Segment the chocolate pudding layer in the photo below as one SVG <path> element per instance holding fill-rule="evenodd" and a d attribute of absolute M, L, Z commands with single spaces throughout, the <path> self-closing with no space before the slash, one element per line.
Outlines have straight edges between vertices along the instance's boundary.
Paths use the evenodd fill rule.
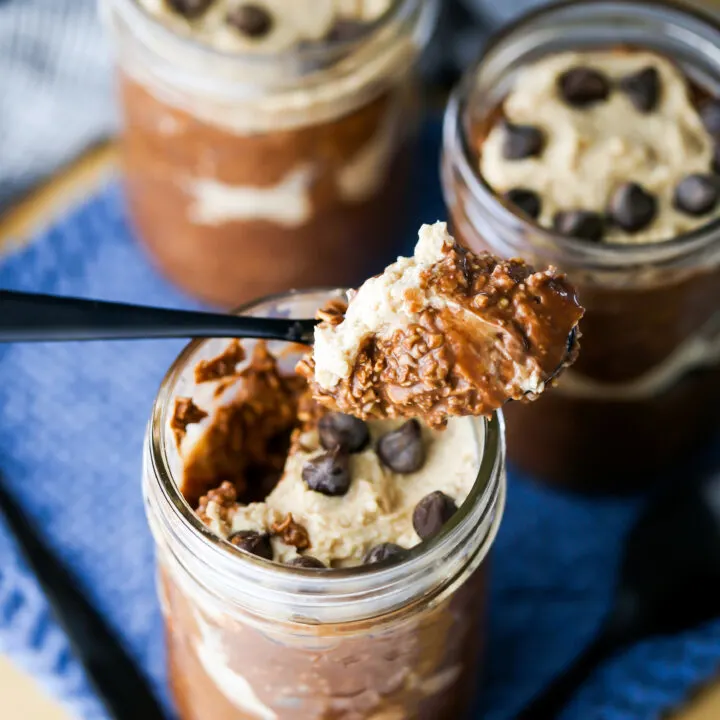
<path fill-rule="evenodd" d="M 205 613 L 168 573 L 161 574 L 161 591 L 168 624 L 167 644 L 171 686 L 181 720 L 403 720 L 408 717 L 419 720 L 466 719 L 473 703 L 481 671 L 480 659 L 485 642 L 484 618 L 487 593 L 487 571 L 483 565 L 456 591 L 443 599 L 385 620 L 320 626 L 314 630 L 303 623 L 264 623 L 253 616 L 228 620 Z"/>
<path fill-rule="evenodd" d="M 596 40 L 618 21 L 611 3 L 593 0 L 574 40 L 567 34 L 577 21 L 573 8 L 558 6 L 529 17 L 499 41 L 468 75 L 447 112 L 444 185 L 456 237 L 471 250 L 488 249 L 502 256 L 520 255 L 535 264 L 556 263 L 575 285 L 586 312 L 581 324 L 583 352 L 552 394 L 529 406 L 508 406 L 508 450 L 513 463 L 544 481 L 588 492 L 631 491 L 669 473 L 718 428 L 718 363 L 720 359 L 720 181 L 716 147 L 720 134 L 720 103 L 713 93 L 720 68 L 710 67 L 694 48 L 710 38 L 720 39 L 716 26 L 683 10 L 658 3 L 629 3 L 619 11 L 628 27 L 617 32 L 615 47 Z M 500 69 L 495 60 L 510 47 L 517 50 L 513 66 Z"/>
<path fill-rule="evenodd" d="M 183 720 L 266 718 L 350 719 L 466 717 L 475 696 L 482 648 L 486 580 L 485 557 L 497 529 L 504 495 L 501 429 L 498 419 L 451 418 L 444 430 L 436 430 L 417 420 L 362 420 L 323 408 L 313 400 L 305 380 L 292 371 L 303 349 L 215 340 L 191 345 L 171 371 L 155 406 L 145 465 L 149 517 L 158 545 L 161 599 L 167 624 L 170 671 L 174 694 Z M 262 315 L 308 316 L 307 304 L 321 305 L 318 294 L 288 296 L 247 310 Z"/>
<path fill-rule="evenodd" d="M 123 117 L 123 166 L 132 220 L 157 263 L 178 284 L 203 299 L 227 306 L 286 288 L 357 283 L 397 254 L 409 168 L 419 119 L 419 103 L 413 76 L 416 60 L 433 18 L 433 4 L 413 0 L 281 2 L 238 3 L 221 0 L 188 3 L 177 0 L 107 0 L 119 48 L 119 76 Z"/>

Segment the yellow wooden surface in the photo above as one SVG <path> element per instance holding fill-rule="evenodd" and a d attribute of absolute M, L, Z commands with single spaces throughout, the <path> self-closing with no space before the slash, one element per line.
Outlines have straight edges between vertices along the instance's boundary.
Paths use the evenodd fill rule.
<path fill-rule="evenodd" d="M 46 183 L 0 218 L 0 249 L 8 250 L 18 244 L 23 244 L 34 234 L 51 223 L 61 212 L 81 201 L 117 169 L 117 149 L 112 145 L 105 145 L 94 149 L 55 178 Z M 69 720 L 68 716 L 37 687 L 34 681 L 28 678 L 0 656 L 0 720 Z M 671 720 L 720 720 L 720 679 L 716 683 L 699 690 L 686 707 L 671 716 Z"/>
<path fill-rule="evenodd" d="M 70 716 L 43 692 L 37 687 L 36 683 L 18 670 L 0 655 L 0 716 L 5 720 L 70 720 Z"/>
<path fill-rule="evenodd" d="M 104 144 L 93 149 L 54 178 L 43 184 L 36 190 L 19 202 L 8 212 L 0 218 L 0 248 L 8 249 L 17 242 L 21 243 L 45 227 L 64 210 L 79 202 L 96 188 L 116 168 L 116 147 L 111 144 Z"/>

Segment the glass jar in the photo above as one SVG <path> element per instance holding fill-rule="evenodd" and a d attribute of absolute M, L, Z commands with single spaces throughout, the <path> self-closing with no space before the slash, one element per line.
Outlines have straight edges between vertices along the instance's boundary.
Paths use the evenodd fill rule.
<path fill-rule="evenodd" d="M 435 24 L 437 0 L 399 0 L 360 37 L 322 41 L 275 54 L 221 52 L 174 33 L 142 9 L 136 0 L 101 0 L 117 47 L 123 128 L 121 148 L 129 213 L 140 237 L 161 269 L 177 284 L 204 300 L 229 307 L 269 293 L 324 284 L 355 286 L 396 258 L 401 248 L 408 173 L 420 117 L 418 88 L 415 78 L 417 60 Z"/>
<path fill-rule="evenodd" d="M 720 95 L 720 30 L 717 23 L 684 7 L 658 2 L 592 0 L 549 6 L 520 20 L 488 46 L 477 64 L 468 71 L 449 103 L 444 126 L 443 185 L 453 229 L 460 242 L 475 250 L 487 249 L 502 256 L 521 256 L 537 266 L 555 265 L 569 274 L 587 311 L 581 323 L 580 357 L 553 390 L 531 404 L 506 407 L 509 461 L 546 482 L 588 492 L 623 492 L 641 487 L 676 469 L 672 464 L 687 456 L 719 426 L 720 406 L 720 222 L 714 220 L 698 230 L 669 241 L 642 245 L 596 244 L 561 236 L 520 217 L 495 195 L 479 175 L 479 160 L 470 138 L 496 113 L 518 68 L 551 53 L 567 50 L 606 49 L 621 46 L 652 49 L 676 61 L 699 93 Z"/>
<path fill-rule="evenodd" d="M 503 421 L 499 414 L 490 420 L 472 420 L 481 453 L 477 479 L 467 499 L 438 536 L 412 549 L 404 560 L 395 564 L 316 572 L 269 562 L 245 553 L 207 530 L 177 489 L 181 468 L 169 424 L 175 397 L 187 394 L 198 359 L 215 356 L 217 341 L 193 341 L 169 370 L 155 403 L 145 443 L 143 481 L 148 519 L 157 544 L 160 595 L 167 629 L 169 675 L 182 720 L 318 720 L 328 717 L 462 719 L 474 700 L 484 635 L 483 623 L 487 576 L 487 556 L 503 514 L 505 487 Z M 243 314 L 307 318 L 331 296 L 326 290 L 280 295 L 242 308 Z M 291 369 L 297 357 L 283 355 L 281 363 Z"/>

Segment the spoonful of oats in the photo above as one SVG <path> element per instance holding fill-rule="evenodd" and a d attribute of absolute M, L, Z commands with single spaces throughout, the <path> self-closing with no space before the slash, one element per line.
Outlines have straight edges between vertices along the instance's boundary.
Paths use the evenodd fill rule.
<path fill-rule="evenodd" d="M 583 314 L 573 287 L 553 267 L 538 273 L 520 260 L 502 261 L 488 254 L 474 254 L 458 245 L 442 223 L 422 226 L 413 258 L 402 258 L 349 294 L 347 303 L 336 301 L 322 309 L 314 333 L 314 347 L 296 368 L 308 380 L 316 400 L 329 408 L 364 419 L 421 417 L 431 426 L 442 427 L 451 416 L 491 414 L 509 400 L 534 400 L 577 355 L 579 332 L 577 326 Z"/>

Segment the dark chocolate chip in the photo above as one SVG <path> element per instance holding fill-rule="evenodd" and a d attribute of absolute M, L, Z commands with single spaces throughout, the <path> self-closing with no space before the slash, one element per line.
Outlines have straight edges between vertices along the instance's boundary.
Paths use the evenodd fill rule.
<path fill-rule="evenodd" d="M 378 545 L 369 550 L 364 559 L 364 564 L 373 564 L 382 562 L 391 559 L 399 560 L 405 555 L 405 549 L 394 543 L 386 542 Z"/>
<path fill-rule="evenodd" d="M 426 454 L 421 432 L 420 424 L 416 419 L 411 419 L 395 430 L 386 434 L 380 438 L 377 444 L 377 454 L 382 463 L 396 473 L 407 474 L 415 472 L 421 468 L 425 461 Z"/>
<path fill-rule="evenodd" d="M 673 201 L 674 207 L 680 211 L 693 216 L 701 216 L 713 210 L 717 204 L 720 196 L 720 179 L 711 175 L 699 174 L 692 174 L 682 180 L 675 189 Z"/>
<path fill-rule="evenodd" d="M 628 182 L 618 187 L 612 195 L 609 202 L 608 213 L 615 224 L 624 230 L 631 233 L 638 231 L 648 226 L 656 216 L 657 210 L 657 200 L 655 196 L 647 192 L 637 183 Z"/>
<path fill-rule="evenodd" d="M 273 18 L 266 9 L 259 5 L 251 3 L 246 3 L 235 8 L 228 12 L 226 20 L 232 26 L 240 32 L 250 38 L 259 38 L 268 34 L 273 26 Z"/>
<path fill-rule="evenodd" d="M 326 565 L 319 560 L 309 555 L 301 555 L 296 557 L 288 563 L 290 566 L 313 569 L 326 569 Z"/>
<path fill-rule="evenodd" d="M 503 156 L 509 160 L 518 160 L 541 155 L 544 145 L 544 134 L 540 129 L 534 126 L 514 124 L 508 121 L 503 122 L 504 131 Z"/>
<path fill-rule="evenodd" d="M 656 109 L 660 96 L 661 89 L 659 73 L 655 67 L 649 66 L 635 73 L 626 76 L 620 79 L 618 84 L 621 90 L 626 94 L 633 105 L 640 113 L 649 113 Z"/>
<path fill-rule="evenodd" d="M 580 108 L 585 108 L 602 101 L 606 100 L 610 92 L 610 83 L 606 76 L 599 71 L 586 67 L 577 67 L 564 72 L 558 79 L 558 89 L 565 102 L 573 107 Z"/>
<path fill-rule="evenodd" d="M 715 137 L 720 137 L 720 99 L 710 99 L 703 104 L 700 109 L 700 115 L 707 132 Z"/>
<path fill-rule="evenodd" d="M 273 560 L 273 552 L 269 536 L 255 531 L 247 530 L 232 533 L 227 539 L 235 546 L 252 554 L 269 560 Z"/>
<path fill-rule="evenodd" d="M 712 164 L 711 168 L 714 173 L 720 175 L 720 143 L 716 143 L 714 147 Z"/>
<path fill-rule="evenodd" d="M 435 491 L 422 498 L 416 506 L 412 516 L 413 526 L 419 537 L 424 540 L 428 539 L 439 532 L 443 526 L 453 515 L 458 509 L 453 499 L 440 491 Z"/>
<path fill-rule="evenodd" d="M 598 213 L 580 210 L 573 210 L 569 211 L 563 211 L 556 213 L 553 222 L 555 230 L 560 234 L 585 240 L 596 242 L 602 240 L 605 229 L 605 223 L 603 217 Z"/>
<path fill-rule="evenodd" d="M 530 190 L 522 188 L 513 188 L 504 195 L 505 199 L 514 205 L 525 214 L 536 220 L 541 211 L 541 201 L 539 196 L 534 192 Z"/>
<path fill-rule="evenodd" d="M 332 412 L 323 416 L 318 423 L 318 429 L 320 441 L 323 447 L 328 450 L 341 446 L 347 453 L 354 453 L 359 452 L 365 448 L 369 442 L 370 437 L 367 425 L 360 419 L 349 415 L 337 412 Z"/>
<path fill-rule="evenodd" d="M 307 461 L 302 470 L 302 477 L 309 489 L 330 496 L 341 496 L 346 494 L 351 484 L 351 478 L 349 468 L 349 455 L 339 447 L 335 449 L 322 454 Z"/>
<path fill-rule="evenodd" d="M 199 17 L 213 4 L 214 0 L 168 0 L 168 3 L 172 10 L 173 10 L 184 17 L 190 19 L 194 19 Z"/>

